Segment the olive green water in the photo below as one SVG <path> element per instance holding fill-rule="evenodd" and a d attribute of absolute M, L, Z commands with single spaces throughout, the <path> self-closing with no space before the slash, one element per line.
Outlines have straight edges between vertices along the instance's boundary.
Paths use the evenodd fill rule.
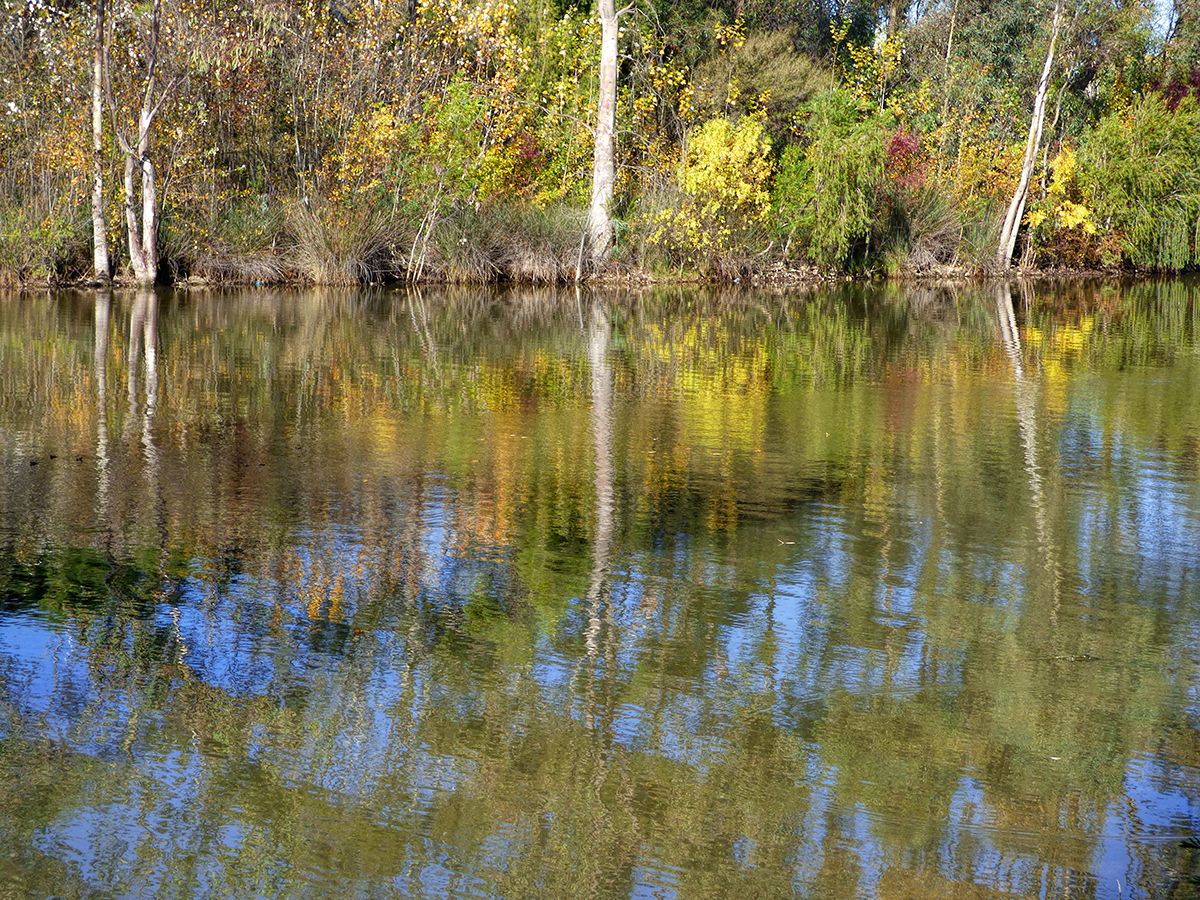
<path fill-rule="evenodd" d="M 641 298 L 542 293 L 86 293 L 0 299 L 0 898 L 808 898 L 1183 897 L 1200 894 L 1200 573 L 1200 284 L 1174 283 L 717 295 L 675 290 Z"/>

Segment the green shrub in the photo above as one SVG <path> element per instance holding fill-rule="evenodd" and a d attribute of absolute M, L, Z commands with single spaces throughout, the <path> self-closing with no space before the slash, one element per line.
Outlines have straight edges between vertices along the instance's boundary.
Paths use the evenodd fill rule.
<path fill-rule="evenodd" d="M 798 52 L 786 31 L 748 33 L 744 39 L 731 42 L 723 53 L 708 58 L 697 68 L 694 78 L 694 103 L 700 114 L 719 115 L 735 110 L 740 114 L 750 114 L 761 109 L 765 115 L 765 126 L 775 140 L 782 138 L 789 132 L 795 112 L 816 92 L 830 88 L 833 76 L 812 58 Z"/>
<path fill-rule="evenodd" d="M 825 268 L 847 268 L 856 252 L 869 252 L 869 238 L 885 176 L 887 124 L 882 117 L 872 115 L 864 119 L 849 94 L 838 89 L 817 95 L 808 106 L 809 115 L 806 127 L 808 142 L 803 149 L 792 144 L 783 152 L 775 185 L 774 209 L 777 232 L 799 241 L 813 262 Z"/>
<path fill-rule="evenodd" d="M 1197 255 L 1197 239 L 1200 235 L 1200 106 L 1189 97 L 1171 111 L 1161 96 L 1150 95 L 1136 102 L 1128 111 L 1111 113 L 1080 140 L 1078 181 L 1089 201 L 1087 205 L 1100 215 L 1099 230 L 1117 232 L 1126 258 L 1138 267 L 1179 270 L 1200 259 Z"/>
<path fill-rule="evenodd" d="M 0 281 L 10 283 L 49 282 L 86 277 L 91 265 L 91 221 L 85 210 L 69 210 L 53 211 L 42 218 L 34 210 L 13 204 L 0 211 Z"/>

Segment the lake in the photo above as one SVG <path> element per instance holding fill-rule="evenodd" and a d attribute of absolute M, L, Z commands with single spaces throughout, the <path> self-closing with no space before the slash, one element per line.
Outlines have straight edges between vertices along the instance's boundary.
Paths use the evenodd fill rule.
<path fill-rule="evenodd" d="M 674 287 L 631 293 L 446 290 L 69 292 L 0 298 L 0 897 L 123 898 L 934 898 L 1181 898 L 1200 892 L 1200 282 L 1177 280 L 720 292 Z"/>

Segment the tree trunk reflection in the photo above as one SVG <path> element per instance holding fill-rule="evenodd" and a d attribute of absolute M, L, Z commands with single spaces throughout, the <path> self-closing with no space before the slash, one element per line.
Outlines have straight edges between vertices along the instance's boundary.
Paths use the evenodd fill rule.
<path fill-rule="evenodd" d="M 1039 383 L 1030 378 L 1025 369 L 1020 336 L 1012 300 L 1011 286 L 1008 282 L 996 285 L 997 308 L 1002 342 L 1014 371 L 1014 396 L 1023 449 L 1025 472 L 1028 480 L 1035 519 L 1039 551 L 1049 576 L 1053 602 L 1053 612 L 1057 613 L 1059 581 L 1059 568 L 1051 533 L 1043 471 L 1039 458 L 1037 406 L 1040 389 Z"/>
<path fill-rule="evenodd" d="M 97 430 L 96 437 L 97 505 L 103 521 L 106 517 L 103 511 L 107 509 L 110 475 L 108 453 L 109 442 L 107 408 L 107 364 L 111 303 L 112 298 L 110 290 L 97 290 L 94 308 L 94 361 L 95 373 Z"/>

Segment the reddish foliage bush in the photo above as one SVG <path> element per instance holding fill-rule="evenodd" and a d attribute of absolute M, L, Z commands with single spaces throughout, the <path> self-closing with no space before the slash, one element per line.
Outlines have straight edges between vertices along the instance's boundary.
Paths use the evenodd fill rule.
<path fill-rule="evenodd" d="M 1185 97 L 1191 96 L 1200 102 L 1200 69 L 1195 69 L 1187 77 L 1177 77 L 1166 85 L 1159 84 L 1154 87 L 1162 94 L 1170 111 L 1174 112 Z"/>
<path fill-rule="evenodd" d="M 926 161 L 921 149 L 920 138 L 903 128 L 891 133 L 886 146 L 886 172 L 897 183 L 908 188 L 918 187 L 924 182 Z"/>

